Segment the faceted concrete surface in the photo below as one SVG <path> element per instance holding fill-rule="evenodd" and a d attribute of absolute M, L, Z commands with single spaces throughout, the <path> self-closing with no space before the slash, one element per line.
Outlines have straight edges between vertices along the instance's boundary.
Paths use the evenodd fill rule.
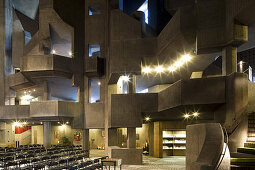
<path fill-rule="evenodd" d="M 171 156 L 164 158 L 156 158 L 148 156 L 143 156 L 143 165 L 124 165 L 122 166 L 122 170 L 145 170 L 143 169 L 150 170 L 185 170 L 185 156 Z M 104 156 L 104 150 L 90 150 L 90 156 L 91 158 L 96 157 Z"/>

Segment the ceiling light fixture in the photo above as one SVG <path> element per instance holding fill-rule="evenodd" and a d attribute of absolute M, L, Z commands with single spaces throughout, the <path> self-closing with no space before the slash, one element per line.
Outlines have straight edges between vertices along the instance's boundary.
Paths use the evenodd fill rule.
<path fill-rule="evenodd" d="M 191 116 L 189 114 L 185 114 L 184 117 L 186 119 L 187 119 Z"/>
<path fill-rule="evenodd" d="M 147 74 L 151 72 L 151 68 L 149 67 L 144 67 L 143 69 L 142 67 L 142 72 L 147 73 Z"/>
<path fill-rule="evenodd" d="M 181 59 L 182 61 L 187 62 L 191 60 L 191 56 L 188 54 L 186 54 L 182 56 Z"/>
<path fill-rule="evenodd" d="M 179 67 L 181 67 L 184 63 L 181 61 L 176 61 L 174 65 L 178 68 Z"/>
<path fill-rule="evenodd" d="M 164 71 L 164 67 L 162 66 L 157 66 L 155 69 L 156 72 L 158 73 L 162 73 Z"/>
<path fill-rule="evenodd" d="M 199 113 L 198 112 L 194 112 L 193 115 L 194 117 L 198 117 Z"/>
<path fill-rule="evenodd" d="M 145 121 L 147 122 L 150 121 L 151 118 L 148 116 L 149 117 L 145 117 Z"/>
<path fill-rule="evenodd" d="M 177 68 L 173 66 L 169 66 L 171 67 L 168 67 L 168 69 L 170 72 L 174 72 L 176 69 Z"/>

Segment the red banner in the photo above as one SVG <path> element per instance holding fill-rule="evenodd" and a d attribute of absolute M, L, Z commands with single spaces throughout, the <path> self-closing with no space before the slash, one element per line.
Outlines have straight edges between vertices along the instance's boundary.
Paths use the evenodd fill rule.
<path fill-rule="evenodd" d="M 26 131 L 31 129 L 31 126 L 29 126 L 19 127 L 15 126 L 15 134 L 20 134 Z"/>

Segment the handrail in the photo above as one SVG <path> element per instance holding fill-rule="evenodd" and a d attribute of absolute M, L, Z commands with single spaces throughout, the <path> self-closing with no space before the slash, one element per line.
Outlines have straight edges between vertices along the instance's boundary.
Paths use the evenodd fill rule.
<path fill-rule="evenodd" d="M 225 156 L 227 150 L 228 142 L 228 135 L 227 131 L 225 127 L 222 127 L 222 130 L 223 128 L 225 133 L 224 137 L 226 134 L 226 145 L 224 149 L 224 151 L 220 160 L 215 170 L 218 170 Z"/>

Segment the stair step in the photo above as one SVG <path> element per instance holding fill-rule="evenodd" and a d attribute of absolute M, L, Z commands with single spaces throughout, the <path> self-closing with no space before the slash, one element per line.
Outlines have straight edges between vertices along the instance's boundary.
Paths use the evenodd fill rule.
<path fill-rule="evenodd" d="M 244 147 L 242 148 L 237 148 L 237 152 L 242 153 L 248 154 L 252 154 L 255 155 L 255 148 L 252 148 Z"/>
<path fill-rule="evenodd" d="M 232 159 L 233 158 L 255 158 L 255 155 L 251 154 L 242 153 L 236 152 L 231 152 L 230 154 Z"/>
<path fill-rule="evenodd" d="M 231 170 L 254 170 L 254 167 L 250 167 L 238 166 L 231 166 Z"/>
<path fill-rule="evenodd" d="M 231 158 L 231 165 L 241 166 L 248 167 L 255 167 L 255 158 Z"/>
<path fill-rule="evenodd" d="M 255 148 L 255 143 L 250 142 L 246 142 L 245 144 L 244 142 L 244 147 L 253 148 Z"/>

